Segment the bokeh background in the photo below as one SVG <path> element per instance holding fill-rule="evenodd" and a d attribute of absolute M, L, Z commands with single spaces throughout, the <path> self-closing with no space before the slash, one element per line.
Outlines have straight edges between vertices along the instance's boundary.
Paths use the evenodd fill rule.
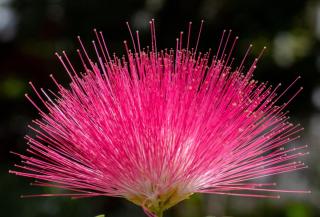
<path fill-rule="evenodd" d="M 102 214 L 112 217 L 145 216 L 140 208 L 122 199 L 106 198 L 93 198 L 74 200 L 67 198 L 36 198 L 20 199 L 20 194 L 36 194 L 58 192 L 54 189 L 29 187 L 30 180 L 10 175 L 8 171 L 18 159 L 9 153 L 10 150 L 23 152 L 26 147 L 23 137 L 28 131 L 27 124 L 38 115 L 24 97 L 24 93 L 31 91 L 27 84 L 30 79 L 40 87 L 53 88 L 48 74 L 53 73 L 64 85 L 70 81 L 54 56 L 54 52 L 64 49 L 69 52 L 73 60 L 76 56 L 75 50 L 78 46 L 75 36 L 80 35 L 88 44 L 93 37 L 92 28 L 97 28 L 103 30 L 112 52 L 116 52 L 120 55 L 124 54 L 122 41 L 130 37 L 124 22 L 129 21 L 134 30 L 139 28 L 143 47 L 150 43 L 148 21 L 152 18 L 156 19 L 158 46 L 163 47 L 173 47 L 180 30 L 186 30 L 189 20 L 193 21 L 193 39 L 195 41 L 201 18 L 205 20 L 204 30 L 201 37 L 200 50 L 206 50 L 210 47 L 216 50 L 222 30 L 232 28 L 240 37 L 236 56 L 241 57 L 250 43 L 255 44 L 251 59 L 260 52 L 264 45 L 268 48 L 256 71 L 255 78 L 264 81 L 268 80 L 275 85 L 280 82 L 288 85 L 300 74 L 302 79 L 296 87 L 304 86 L 304 90 L 289 107 L 293 122 L 302 124 L 305 128 L 299 144 L 310 144 L 310 155 L 302 159 L 311 167 L 304 171 L 272 177 L 270 180 L 278 182 L 280 187 L 290 189 L 310 189 L 313 193 L 307 195 L 285 194 L 278 200 L 242 198 L 223 196 L 196 195 L 167 212 L 164 216 L 179 217 L 229 216 L 240 217 L 313 217 L 320 216 L 320 78 L 320 2 L 315 0 L 288 0 L 276 1 L 254 0 L 143 0 L 76 0 L 0 0 L 0 139 L 1 143 L 0 150 L 0 216 L 9 217 L 91 217 Z"/>

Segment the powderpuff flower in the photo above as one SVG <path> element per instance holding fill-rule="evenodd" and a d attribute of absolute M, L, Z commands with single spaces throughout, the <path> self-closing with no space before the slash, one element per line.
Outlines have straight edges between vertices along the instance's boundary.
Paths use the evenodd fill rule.
<path fill-rule="evenodd" d="M 269 198 L 278 198 L 278 192 L 305 192 L 274 189 L 275 183 L 263 183 L 255 180 L 259 178 L 306 168 L 303 163 L 295 159 L 308 153 L 303 151 L 307 146 L 291 147 L 289 143 L 299 138 L 298 134 L 302 128 L 289 122 L 286 110 L 287 105 L 302 89 L 297 90 L 284 104 L 280 102 L 287 91 L 296 81 L 279 93 L 281 85 L 273 87 L 267 84 L 254 80 L 252 76 L 261 55 L 245 68 L 251 45 L 237 68 L 232 66 L 232 53 L 239 37 L 232 38 L 231 31 L 224 31 L 216 52 L 198 53 L 198 46 L 202 25 L 202 21 L 195 47 L 190 49 L 191 22 L 184 42 L 182 31 L 177 39 L 175 49 L 157 50 L 155 28 L 155 23 L 151 20 L 151 48 L 141 49 L 138 30 L 134 35 L 128 25 L 134 51 L 130 50 L 127 42 L 124 42 L 127 55 L 120 58 L 115 55 L 111 55 L 101 32 L 94 31 L 97 39 L 92 45 L 98 57 L 91 59 L 79 37 L 81 48 L 78 52 L 83 68 L 82 73 L 75 69 L 65 52 L 56 55 L 71 78 L 70 86 L 66 89 L 50 75 L 57 87 L 58 94 L 50 90 L 38 89 L 30 83 L 42 106 L 26 94 L 28 99 L 40 113 L 41 118 L 33 121 L 33 125 L 29 126 L 34 132 L 36 136 L 26 136 L 28 143 L 27 155 L 15 153 L 22 158 L 22 165 L 16 165 L 16 170 L 10 172 L 17 175 L 36 179 L 35 185 L 56 187 L 69 190 L 70 193 L 55 195 L 60 196 L 70 195 L 74 197 L 109 196 L 122 197 L 142 207 L 149 216 L 162 216 L 164 211 L 195 193 L 204 193 Z"/>

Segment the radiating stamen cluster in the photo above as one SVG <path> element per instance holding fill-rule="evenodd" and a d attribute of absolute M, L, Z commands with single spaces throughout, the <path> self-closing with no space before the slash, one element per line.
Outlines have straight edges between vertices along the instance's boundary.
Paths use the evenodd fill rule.
<path fill-rule="evenodd" d="M 150 22 L 152 39 L 151 50 L 141 49 L 138 31 L 135 38 L 129 28 L 133 43 L 134 53 L 129 49 L 126 41 L 127 56 L 122 58 L 110 55 L 101 32 L 95 31 L 97 42 L 92 42 L 97 56 L 96 61 L 89 57 L 80 39 L 81 49 L 78 53 L 83 65 L 84 73 L 78 73 L 65 52 L 57 56 L 71 78 L 70 88 L 66 88 L 61 85 L 51 76 L 58 89 L 58 94 L 31 86 L 43 105 L 39 105 L 27 95 L 28 100 L 39 110 L 41 118 L 33 121 L 33 125 L 29 127 L 36 133 L 35 137 L 27 136 L 28 144 L 27 155 L 16 154 L 22 158 L 22 165 L 16 165 L 18 171 L 10 171 L 18 175 L 37 179 L 35 185 L 56 187 L 70 190 L 76 193 L 58 194 L 78 197 L 97 196 L 108 196 L 123 197 L 143 207 L 147 212 L 161 216 L 163 211 L 195 193 L 210 193 L 257 197 L 279 197 L 268 193 L 277 192 L 304 192 L 273 189 L 274 183 L 258 183 L 252 181 L 258 178 L 306 168 L 303 163 L 294 159 L 306 154 L 303 150 L 306 146 L 291 148 L 287 145 L 300 137 L 296 134 L 303 128 L 290 122 L 285 109 L 288 104 L 301 90 L 300 88 L 284 105 L 278 102 L 296 80 L 278 96 L 280 85 L 273 87 L 252 79 L 252 75 L 260 56 L 254 61 L 245 73 L 246 58 L 251 48 L 249 48 L 239 67 L 231 67 L 232 53 L 238 38 L 231 43 L 231 32 L 224 31 L 216 53 L 212 54 L 211 50 L 203 54 L 197 52 L 200 34 L 194 50 L 189 48 L 191 23 L 188 30 L 187 47 L 183 47 L 183 34 L 181 33 L 175 50 L 171 49 L 157 51 L 154 21 Z"/>

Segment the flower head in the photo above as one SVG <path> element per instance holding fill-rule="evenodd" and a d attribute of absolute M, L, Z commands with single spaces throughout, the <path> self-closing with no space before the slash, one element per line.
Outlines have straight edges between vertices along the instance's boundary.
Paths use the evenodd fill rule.
<path fill-rule="evenodd" d="M 16 165 L 18 171 L 10 171 L 18 175 L 38 179 L 35 185 L 52 186 L 69 190 L 75 193 L 64 194 L 77 197 L 98 196 L 108 196 L 123 197 L 143 207 L 147 213 L 161 216 L 163 211 L 196 193 L 208 193 L 258 197 L 279 197 L 273 192 L 300 192 L 273 189 L 274 183 L 265 183 L 253 182 L 258 178 L 305 168 L 303 163 L 293 160 L 307 153 L 302 151 L 306 146 L 291 148 L 288 144 L 299 137 L 297 133 L 302 130 L 301 126 L 290 123 L 285 111 L 287 104 L 302 90 L 300 89 L 284 104 L 278 103 L 288 89 L 279 94 L 280 85 L 275 87 L 253 80 L 252 74 L 260 57 L 256 58 L 247 68 L 246 58 L 251 46 L 238 67 L 232 67 L 232 53 L 238 38 L 231 43 L 231 32 L 224 31 L 220 43 L 216 52 L 197 53 L 200 32 L 195 48 L 189 49 L 191 25 L 189 25 L 187 43 L 183 42 L 183 32 L 177 40 L 176 49 L 157 50 L 154 21 L 151 21 L 151 48 L 141 50 L 138 31 L 134 37 L 128 25 L 132 39 L 134 51 L 130 50 L 125 41 L 127 56 L 122 58 L 110 54 L 101 32 L 95 31 L 97 42 L 92 42 L 97 58 L 89 57 L 80 39 L 81 50 L 77 50 L 83 66 L 82 73 L 75 69 L 65 52 L 61 55 L 56 54 L 71 79 L 70 87 L 66 88 L 61 85 L 51 76 L 58 89 L 58 95 L 51 91 L 39 90 L 31 83 L 32 88 L 43 105 L 37 105 L 31 97 L 25 95 L 39 111 L 41 119 L 36 119 L 30 127 L 35 133 L 35 137 L 27 136 L 28 144 L 27 155 L 18 154 L 23 160 L 23 165 Z"/>

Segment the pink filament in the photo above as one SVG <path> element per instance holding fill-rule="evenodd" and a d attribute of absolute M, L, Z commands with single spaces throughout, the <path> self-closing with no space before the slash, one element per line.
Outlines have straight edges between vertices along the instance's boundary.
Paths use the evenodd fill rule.
<path fill-rule="evenodd" d="M 152 44 L 150 52 L 140 48 L 139 35 L 136 31 L 137 49 L 129 24 L 127 24 L 134 48 L 134 54 L 129 50 L 126 42 L 127 54 L 126 58 L 111 57 L 101 32 L 94 31 L 99 45 L 92 44 L 98 57 L 97 62 L 91 61 L 79 37 L 81 48 L 78 52 L 85 70 L 81 76 L 77 74 L 66 53 L 56 55 L 71 78 L 70 88 L 64 88 L 51 76 L 59 90 L 58 94 L 48 93 L 41 89 L 41 93 L 30 83 L 37 96 L 46 108 L 46 113 L 27 95 L 28 100 L 39 110 L 41 119 L 33 121 L 34 125 L 29 127 L 37 134 L 34 138 L 27 136 L 28 144 L 27 155 L 16 154 L 24 161 L 11 173 L 43 181 L 34 184 L 40 186 L 49 186 L 70 190 L 77 193 L 52 195 L 48 194 L 41 196 L 71 196 L 80 197 L 104 195 L 125 197 L 129 195 L 142 195 L 148 193 L 146 188 L 151 185 L 158 192 L 165 192 L 179 185 L 192 193 L 198 192 L 255 197 L 278 198 L 278 195 L 267 195 L 271 192 L 285 192 L 306 193 L 306 191 L 277 190 L 264 187 L 273 187 L 275 183 L 250 183 L 253 179 L 306 168 L 302 162 L 293 160 L 309 153 L 301 152 L 306 146 L 291 148 L 287 145 L 298 138 L 297 134 L 302 128 L 289 122 L 284 110 L 287 104 L 275 105 L 284 94 L 276 95 L 280 85 L 275 88 L 253 80 L 252 75 L 257 59 L 246 74 L 242 73 L 244 69 L 244 62 L 252 46 L 250 46 L 239 67 L 233 71 L 227 64 L 238 37 L 235 38 L 226 60 L 227 47 L 231 32 L 226 36 L 224 31 L 216 54 L 211 57 L 209 52 L 204 54 L 196 53 L 202 28 L 201 24 L 195 49 L 189 50 L 191 21 L 189 25 L 186 48 L 182 44 L 182 32 L 177 42 L 177 50 L 161 50 L 158 54 L 156 41 L 154 20 L 150 21 Z M 259 195 L 255 192 L 266 192 Z"/>

